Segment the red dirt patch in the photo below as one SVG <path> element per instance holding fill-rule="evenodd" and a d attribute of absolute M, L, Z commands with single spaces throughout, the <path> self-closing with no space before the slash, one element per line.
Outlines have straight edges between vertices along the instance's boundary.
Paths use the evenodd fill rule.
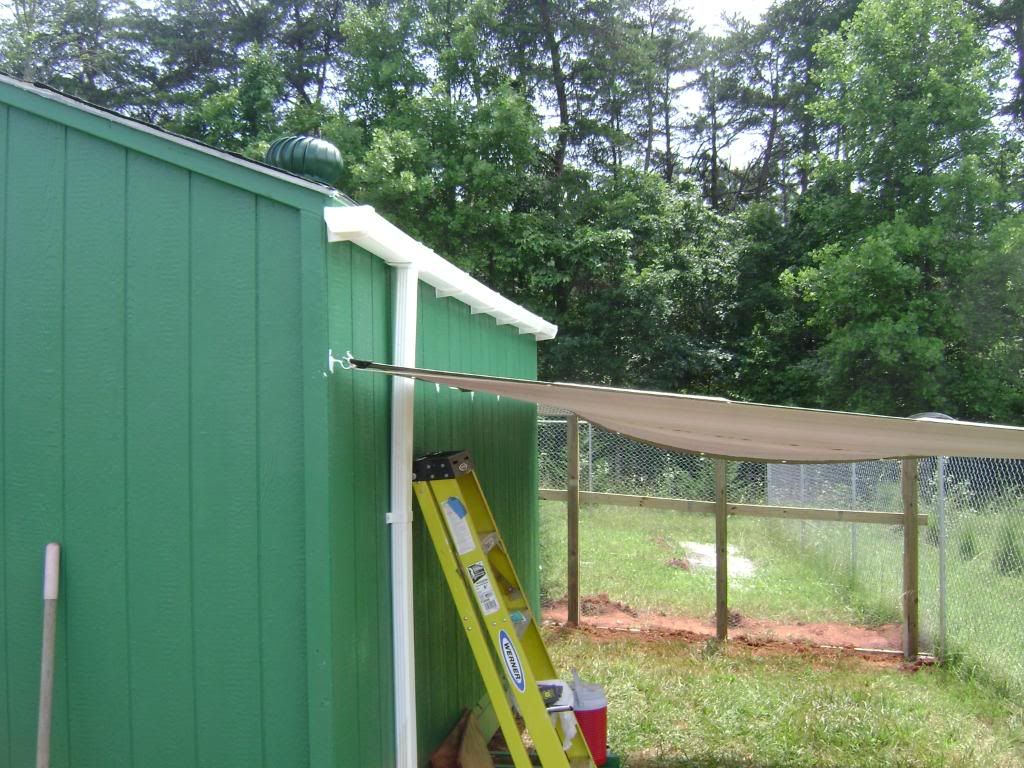
<path fill-rule="evenodd" d="M 875 627 L 864 627 L 838 623 L 787 623 L 750 618 L 732 610 L 729 621 L 731 639 L 741 639 L 753 645 L 777 642 L 810 644 L 817 646 L 832 646 L 851 649 L 889 650 L 900 649 L 902 641 L 900 625 L 888 624 Z M 701 639 L 714 638 L 715 628 L 713 617 L 706 619 L 682 616 L 669 616 L 658 613 L 639 612 L 627 605 L 611 600 L 606 593 L 581 598 L 581 624 L 589 628 L 670 633 L 681 632 Z M 545 620 L 561 624 L 567 621 L 567 607 L 565 599 L 544 606 L 543 616 Z"/>
<path fill-rule="evenodd" d="M 591 617 L 615 615 L 628 617 L 633 620 L 637 620 L 639 616 L 638 612 L 628 605 L 617 601 L 612 601 L 606 592 L 594 595 L 582 597 L 580 603 L 580 612 L 582 616 Z M 563 601 L 563 607 L 567 612 L 567 604 Z M 545 615 L 548 609 L 545 608 Z"/>
<path fill-rule="evenodd" d="M 730 642 L 721 648 L 723 653 L 746 653 L 760 657 L 797 657 L 817 667 L 830 668 L 841 660 L 850 660 L 876 668 L 899 669 L 910 673 L 935 662 L 929 658 L 923 658 L 914 663 L 906 663 L 899 653 L 868 652 L 833 646 L 820 646 L 807 643 L 776 640 L 760 640 L 730 635 Z M 704 650 L 713 640 L 706 635 L 680 630 L 670 630 L 600 627 L 584 622 L 577 629 L 546 620 L 545 625 L 557 635 L 582 634 L 592 641 L 600 643 L 635 642 L 651 644 L 670 644 L 678 646 L 697 646 Z"/>

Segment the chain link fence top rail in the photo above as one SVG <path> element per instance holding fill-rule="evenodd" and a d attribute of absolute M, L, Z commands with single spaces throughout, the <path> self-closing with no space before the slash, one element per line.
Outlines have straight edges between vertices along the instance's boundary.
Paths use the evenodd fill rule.
<path fill-rule="evenodd" d="M 1018 695 L 1024 695 L 1024 461 L 949 457 L 921 459 L 918 463 L 920 512 L 929 516 L 929 524 L 920 531 L 919 580 L 922 646 L 943 653 L 962 674 L 979 676 Z M 780 545 L 797 549 L 805 565 L 862 604 L 878 623 L 898 621 L 902 589 L 902 526 L 779 519 L 756 521 L 765 535 Z M 730 461 L 728 501 L 783 506 L 901 512 L 900 461 L 872 461 L 853 464 L 793 465 Z M 678 453 L 639 442 L 580 421 L 580 490 L 585 491 L 712 501 L 714 497 L 713 462 L 705 457 Z M 548 416 L 538 421 L 541 487 L 559 489 L 566 488 L 566 419 Z M 634 508 L 622 514 L 640 514 Z"/>

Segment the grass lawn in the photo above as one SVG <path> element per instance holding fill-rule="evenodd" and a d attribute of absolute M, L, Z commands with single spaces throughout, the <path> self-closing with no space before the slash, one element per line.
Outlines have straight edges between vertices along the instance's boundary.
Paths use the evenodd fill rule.
<path fill-rule="evenodd" d="M 897 526 L 859 525 L 856 576 L 851 577 L 851 525 L 835 523 L 729 518 L 729 542 L 736 554 L 749 559 L 754 571 L 749 576 L 729 575 L 729 605 L 745 617 L 786 622 L 832 622 L 868 627 L 899 622 L 902 576 L 902 532 Z M 585 506 L 580 511 L 581 594 L 604 594 L 637 610 L 700 618 L 714 616 L 715 580 L 713 568 L 679 569 L 670 562 L 687 557 L 686 542 L 713 545 L 715 524 L 711 517 L 667 510 Z M 976 516 L 965 522 L 953 520 L 950 537 L 948 607 L 949 649 L 961 676 L 976 676 L 1020 699 L 1024 691 L 1024 574 L 1003 575 L 992 569 L 1000 523 L 996 517 Z M 563 503 L 541 502 L 541 600 L 558 600 L 566 595 L 566 511 Z M 925 531 L 920 542 L 920 603 L 923 650 L 932 650 L 938 623 L 937 548 Z M 974 555 L 967 559 L 961 554 L 964 531 L 970 532 Z"/>
<path fill-rule="evenodd" d="M 1024 717 L 1020 706 L 936 667 L 907 672 L 895 666 L 849 657 L 775 653 L 739 646 L 690 645 L 677 640 L 597 636 L 584 631 L 548 630 L 546 639 L 557 669 L 578 668 L 582 676 L 604 684 L 609 695 L 609 742 L 630 768 L 781 768 L 938 767 L 1018 768 L 1024 764 Z"/>
<path fill-rule="evenodd" d="M 610 741 L 627 766 L 649 768 L 709 767 L 738 768 L 897 766 L 1024 767 L 1024 699 L 1017 695 L 1024 661 L 1024 633 L 1019 632 L 1024 579 L 992 575 L 987 531 L 977 534 L 978 556 L 969 561 L 953 556 L 950 563 L 950 627 L 953 647 L 964 655 L 953 669 L 931 667 L 908 673 L 892 662 L 867 662 L 860 658 L 760 649 L 737 643 L 720 648 L 645 636 L 550 630 L 549 645 L 558 669 L 576 669 L 607 687 L 610 701 Z M 729 606 L 749 618 L 794 622 L 834 622 L 866 626 L 899 621 L 902 533 L 892 526 L 860 526 L 856 579 L 851 579 L 850 525 L 730 518 L 729 541 L 737 555 L 750 559 L 750 575 L 730 575 Z M 638 610 L 702 618 L 714 615 L 714 569 L 672 567 L 674 562 L 693 557 L 694 544 L 713 544 L 715 522 L 709 517 L 662 510 L 584 506 L 580 513 L 581 594 L 605 594 Z M 565 597 L 565 506 L 543 501 L 541 509 L 541 594 L 545 601 Z M 926 634 L 934 622 L 935 548 L 921 536 L 922 615 Z"/>
<path fill-rule="evenodd" d="M 670 560 L 687 557 L 684 542 L 714 544 L 714 521 L 709 517 L 666 510 L 614 508 L 585 505 L 580 512 L 581 593 L 586 594 L 604 593 L 639 610 L 703 617 L 713 615 L 715 602 L 715 577 L 713 568 L 684 570 L 670 566 Z M 779 545 L 778 528 L 785 522 L 735 518 L 729 520 L 729 541 L 738 554 L 750 559 L 754 567 L 753 575 L 729 578 L 730 607 L 747 616 L 784 621 L 817 621 L 840 622 L 869 626 L 899 620 L 898 601 L 862 597 L 834 579 L 812 552 Z M 566 595 L 566 505 L 555 502 L 541 502 L 541 600 L 556 600 Z M 897 580 L 901 565 L 898 558 L 891 564 Z"/>

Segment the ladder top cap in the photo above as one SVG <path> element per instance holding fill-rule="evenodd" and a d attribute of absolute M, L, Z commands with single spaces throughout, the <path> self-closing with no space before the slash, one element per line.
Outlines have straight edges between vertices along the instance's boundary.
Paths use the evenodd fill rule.
<path fill-rule="evenodd" d="M 465 450 L 434 453 L 416 459 L 413 463 L 413 481 L 427 481 L 443 479 L 453 479 L 474 471 L 475 465 L 469 453 Z"/>

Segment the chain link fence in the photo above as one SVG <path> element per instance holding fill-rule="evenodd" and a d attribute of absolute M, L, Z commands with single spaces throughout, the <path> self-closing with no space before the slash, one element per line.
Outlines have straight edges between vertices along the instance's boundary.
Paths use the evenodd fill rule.
<path fill-rule="evenodd" d="M 921 647 L 944 655 L 963 674 L 980 676 L 1019 695 L 1024 693 L 1024 461 L 943 457 L 918 461 L 920 511 L 930 523 L 919 531 L 919 573 Z M 764 611 L 786 620 L 855 621 L 869 625 L 898 623 L 902 596 L 903 526 L 806 520 L 732 518 L 728 540 L 751 557 L 752 578 L 730 583 L 730 606 L 743 606 L 745 613 Z M 901 513 L 900 461 L 874 461 L 851 464 L 797 465 L 730 462 L 727 497 L 731 502 Z M 637 442 L 580 420 L 580 491 L 712 501 L 714 497 L 713 461 L 699 456 L 678 453 Z M 566 422 L 564 417 L 542 417 L 538 427 L 541 487 L 555 489 L 566 488 Z M 622 507 L 615 515 L 630 521 L 625 530 L 607 535 L 623 537 L 650 522 L 654 530 L 667 529 L 683 517 L 693 518 L 686 537 L 714 541 L 711 516 Z M 687 608 L 668 597 L 647 605 L 639 588 L 632 594 L 642 608 L 663 611 Z M 605 588 L 598 569 L 583 569 L 582 593 Z M 554 551 L 563 544 L 556 526 L 548 524 L 544 547 Z M 691 606 L 706 612 L 714 608 L 711 586 Z M 598 517 L 584 517 L 581 527 L 612 525 L 607 509 Z M 549 599 L 565 585 L 548 573 Z M 550 551 L 545 561 L 549 570 L 559 568 L 559 552 Z M 545 515 L 556 514 L 565 504 L 544 503 Z M 758 600 L 758 589 L 774 598 Z M 823 593 L 819 601 L 809 592 Z M 586 566 L 587 550 L 580 551 Z"/>

